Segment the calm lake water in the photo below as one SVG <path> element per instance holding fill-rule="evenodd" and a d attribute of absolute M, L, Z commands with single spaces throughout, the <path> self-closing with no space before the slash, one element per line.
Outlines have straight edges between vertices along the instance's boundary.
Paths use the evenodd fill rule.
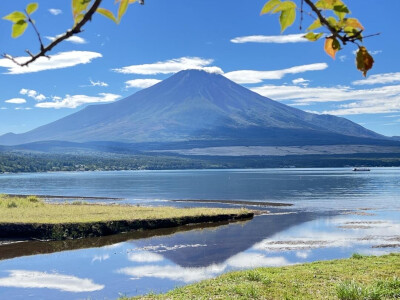
<path fill-rule="evenodd" d="M 0 174 L 0 193 L 116 197 L 124 198 L 123 202 L 157 205 L 192 206 L 206 206 L 201 203 L 175 203 L 167 200 L 188 199 L 270 201 L 294 203 L 290 208 L 267 208 L 272 214 L 257 216 L 251 221 L 202 227 L 197 226 L 124 234 L 107 237 L 57 242 L 25 242 L 0 246 L 0 299 L 115 299 L 122 295 L 132 296 L 152 292 L 163 292 L 178 286 L 217 276 L 227 271 L 264 266 L 278 266 L 324 259 L 349 257 L 352 253 L 381 254 L 400 250 L 400 168 L 374 168 L 369 172 L 354 172 L 344 169 L 286 169 L 230 170 L 142 171 L 26 174 Z M 232 207 L 226 204 L 207 204 L 207 206 Z"/>

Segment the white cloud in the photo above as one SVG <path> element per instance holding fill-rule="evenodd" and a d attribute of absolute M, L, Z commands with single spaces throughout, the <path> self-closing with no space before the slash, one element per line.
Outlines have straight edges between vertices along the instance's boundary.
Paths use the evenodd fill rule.
<path fill-rule="evenodd" d="M 276 100 L 288 100 L 292 101 L 291 105 L 297 106 L 308 105 L 315 103 L 353 101 L 352 103 L 339 105 L 339 109 L 322 111 L 324 113 L 338 115 L 363 114 L 388 113 L 400 111 L 400 85 L 387 86 L 371 89 L 354 89 L 346 86 L 326 87 L 310 87 L 283 85 L 265 85 L 260 87 L 251 88 L 251 90 L 269 98 Z"/>
<path fill-rule="evenodd" d="M 22 104 L 26 103 L 26 100 L 22 98 L 11 98 L 13 99 L 5 100 L 6 103 L 17 104 Z"/>
<path fill-rule="evenodd" d="M 65 40 L 66 41 L 76 44 L 86 44 L 87 42 L 84 38 L 74 35 Z M 47 39 L 51 41 L 53 41 L 57 38 L 61 36 L 62 35 L 58 35 L 54 37 L 48 36 L 46 36 Z"/>
<path fill-rule="evenodd" d="M 114 69 L 112 70 L 119 73 L 130 74 L 138 74 L 147 75 L 166 74 L 175 73 L 182 70 L 193 69 L 201 69 L 209 72 L 218 73 L 224 73 L 219 67 L 211 66 L 209 65 L 213 63 L 213 59 L 206 59 L 198 57 L 183 57 L 149 64 L 133 65 L 121 68 Z"/>
<path fill-rule="evenodd" d="M 93 59 L 102 57 L 101 53 L 86 51 L 71 51 L 67 52 L 61 52 L 51 56 L 49 59 L 45 57 L 41 57 L 27 67 L 20 67 L 10 60 L 5 58 L 0 59 L 0 67 L 7 68 L 8 72 L 5 74 L 20 74 L 38 72 L 48 70 L 59 69 L 76 66 L 77 65 L 90 63 Z M 21 63 L 27 61 L 31 57 L 17 57 L 16 60 Z"/>
<path fill-rule="evenodd" d="M 5 107 L 0 107 L 0 110 L 7 110 L 7 108 Z"/>
<path fill-rule="evenodd" d="M 380 84 L 384 84 L 396 82 L 400 82 L 400 72 L 396 72 L 398 73 L 387 73 L 379 74 L 368 76 L 368 78 L 361 80 L 353 81 L 352 84 L 355 85 L 367 85 Z"/>
<path fill-rule="evenodd" d="M 33 108 L 27 107 L 16 107 L 15 110 L 30 110 Z"/>
<path fill-rule="evenodd" d="M 0 286 L 6 287 L 25 288 L 43 288 L 54 289 L 69 292 L 92 292 L 104 289 L 104 285 L 95 284 L 92 280 L 54 273 L 49 273 L 33 271 L 19 270 L 9 270 L 9 277 L 0 278 Z"/>
<path fill-rule="evenodd" d="M 91 86 L 97 86 L 104 87 L 108 87 L 108 84 L 106 82 L 98 81 L 93 81 L 90 79 Z"/>
<path fill-rule="evenodd" d="M 300 85 L 307 86 L 310 81 L 311 80 L 307 80 L 303 78 L 299 78 L 292 80 L 292 83 L 296 85 Z"/>
<path fill-rule="evenodd" d="M 97 103 L 112 102 L 116 100 L 122 96 L 114 94 L 108 93 L 101 93 L 97 96 L 77 95 L 68 95 L 63 99 L 59 99 L 59 97 L 54 101 L 38 103 L 34 106 L 42 108 L 57 108 L 55 109 L 64 108 L 75 108 L 82 105 L 86 104 Z M 55 97 L 52 98 L 55 99 Z"/>
<path fill-rule="evenodd" d="M 288 35 L 267 36 L 263 35 L 255 35 L 249 36 L 237 37 L 231 40 L 232 43 L 247 43 L 251 42 L 256 43 L 291 43 L 308 42 L 308 40 L 304 38 L 304 34 L 292 34 Z"/>
<path fill-rule="evenodd" d="M 56 16 L 63 13 L 62 12 L 62 11 L 63 10 L 59 9 L 52 8 L 48 10 L 51 14 Z"/>
<path fill-rule="evenodd" d="M 287 74 L 294 74 L 301 73 L 309 71 L 313 71 L 324 70 L 329 66 L 325 63 L 316 63 L 314 64 L 302 65 L 280 70 L 268 71 L 243 70 L 234 71 L 230 72 L 224 74 L 224 76 L 231 80 L 235 81 L 237 83 L 241 84 L 260 83 L 264 80 L 269 79 L 279 79 L 283 78 Z"/>
<path fill-rule="evenodd" d="M 23 95 L 25 95 L 38 101 L 42 101 L 46 99 L 47 97 L 42 94 L 39 94 L 37 91 L 23 88 L 20 90 L 20 94 Z"/>
<path fill-rule="evenodd" d="M 151 86 L 160 82 L 162 80 L 154 79 L 133 79 L 135 80 L 130 80 L 125 82 L 126 84 L 126 88 L 146 88 Z"/>
<path fill-rule="evenodd" d="M 347 59 L 347 56 L 345 55 L 341 55 L 340 57 L 339 55 L 339 59 L 342 63 L 343 62 Z"/>

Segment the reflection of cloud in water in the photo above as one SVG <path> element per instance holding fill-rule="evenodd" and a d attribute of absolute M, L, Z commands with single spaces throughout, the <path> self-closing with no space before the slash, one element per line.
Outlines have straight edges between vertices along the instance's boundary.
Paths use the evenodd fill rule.
<path fill-rule="evenodd" d="M 278 266 L 287 265 L 290 263 L 283 257 L 267 257 L 261 253 L 247 252 L 243 252 L 229 258 L 226 262 L 227 265 L 232 267 L 239 268 L 251 268 L 267 266 Z"/>
<path fill-rule="evenodd" d="M 216 276 L 224 271 L 224 267 L 217 265 L 212 265 L 207 267 L 195 268 L 184 268 L 179 266 L 173 265 L 160 266 L 158 265 L 144 265 L 146 266 L 133 267 L 129 267 L 118 270 L 118 272 L 126 275 L 133 276 L 138 278 L 147 277 L 152 277 L 162 279 L 168 279 L 178 281 L 182 281 L 186 283 L 197 281 L 210 278 Z"/>
<path fill-rule="evenodd" d="M 102 255 L 95 255 L 92 260 L 92 263 L 96 261 L 97 261 L 101 262 L 109 259 L 110 258 L 109 254 L 106 254 Z"/>
<path fill-rule="evenodd" d="M 267 266 L 275 266 L 288 265 L 289 263 L 284 257 L 267 257 L 262 254 L 251 252 L 244 252 L 233 256 L 223 263 L 210 265 L 206 267 L 187 267 L 187 268 L 176 265 L 147 265 L 135 267 L 129 267 L 118 270 L 117 272 L 120 273 L 137 278 L 148 277 L 163 279 L 168 279 L 188 283 L 202 280 L 212 278 L 224 272 L 229 268 L 241 268 L 239 269 Z"/>
<path fill-rule="evenodd" d="M 297 251 L 295 255 L 297 255 L 295 256 L 302 259 L 306 259 L 310 256 L 311 252 L 312 251 L 307 250 L 309 251 Z"/>
<path fill-rule="evenodd" d="M 328 220 L 323 224 L 319 220 L 308 223 L 305 229 L 303 225 L 285 234 L 280 234 L 268 239 L 262 241 L 253 245 L 252 249 L 274 252 L 289 251 L 311 250 L 316 248 L 337 247 L 354 247 L 358 245 L 367 245 L 371 246 L 385 242 L 387 244 L 396 244 L 396 239 L 392 238 L 399 235 L 400 229 L 400 224 L 389 220 L 353 219 L 339 217 Z"/>
<path fill-rule="evenodd" d="M 129 253 L 128 256 L 128 260 L 135 262 L 143 262 L 141 263 L 150 262 L 156 262 L 164 260 L 163 256 L 160 255 L 155 253 L 144 251 L 136 253 Z"/>
<path fill-rule="evenodd" d="M 92 280 L 88 279 L 84 279 L 72 276 L 59 274 L 55 273 L 53 274 L 42 272 L 35 271 L 17 270 L 9 270 L 9 277 L 0 278 L 0 286 L 6 287 L 27 288 L 42 288 L 55 289 L 67 292 L 91 292 L 101 290 L 104 288 L 104 285 L 95 284 Z"/>
<path fill-rule="evenodd" d="M 204 244 L 181 244 L 172 246 L 168 246 L 161 244 L 159 245 L 152 245 L 134 249 L 131 250 L 134 251 L 139 251 L 143 250 L 146 251 L 161 252 L 172 251 L 185 248 L 192 248 L 205 247 L 208 245 Z"/>

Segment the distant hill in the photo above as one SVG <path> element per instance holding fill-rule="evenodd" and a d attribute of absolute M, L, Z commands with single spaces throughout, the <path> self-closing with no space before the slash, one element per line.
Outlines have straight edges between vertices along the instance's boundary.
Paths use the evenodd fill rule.
<path fill-rule="evenodd" d="M 71 148 L 84 144 L 84 148 L 94 149 L 92 147 L 108 148 L 107 143 L 111 147 L 136 149 L 138 144 L 143 149 L 174 149 L 196 147 L 243 146 L 269 146 L 278 145 L 282 146 L 356 144 L 381 145 L 400 145 L 400 143 L 378 134 L 344 118 L 334 116 L 308 113 L 272 100 L 251 91 L 233 82 L 221 75 L 213 74 L 198 70 L 184 70 L 149 88 L 140 91 L 122 100 L 108 104 L 91 105 L 73 114 L 51 123 L 22 134 L 9 133 L 0 137 L 0 145 L 13 145 L 30 144 L 24 148 L 42 148 L 50 145 L 54 148 L 61 149 L 65 146 Z"/>

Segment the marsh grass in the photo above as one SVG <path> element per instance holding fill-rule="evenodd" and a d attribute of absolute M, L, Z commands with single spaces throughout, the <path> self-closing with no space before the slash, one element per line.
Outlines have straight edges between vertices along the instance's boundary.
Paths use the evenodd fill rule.
<path fill-rule="evenodd" d="M 259 268 L 252 270 L 233 272 L 225 274 L 215 278 L 175 289 L 165 294 L 141 296 L 133 299 L 265 299 L 307 299 L 375 300 L 400 299 L 400 254 L 392 254 L 383 256 L 358 256 L 347 259 L 317 262 L 299 265 L 269 268 Z"/>
<path fill-rule="evenodd" d="M 340 300 L 369 300 L 392 299 L 400 299 L 400 281 L 398 277 L 391 278 L 377 281 L 372 284 L 366 285 L 358 283 L 354 281 L 349 281 L 338 284 L 336 288 L 337 296 Z"/>
<path fill-rule="evenodd" d="M 4 195 L 0 195 L 0 223 L 33 223 L 38 224 L 45 223 L 49 224 L 72 223 L 81 223 L 124 220 L 152 220 L 199 216 L 211 216 L 223 214 L 240 214 L 250 212 L 250 211 L 242 209 L 199 208 L 189 208 L 153 207 L 118 205 L 89 204 L 82 202 L 78 202 L 58 204 L 50 204 L 34 196 L 24 197 L 11 197 Z"/>

